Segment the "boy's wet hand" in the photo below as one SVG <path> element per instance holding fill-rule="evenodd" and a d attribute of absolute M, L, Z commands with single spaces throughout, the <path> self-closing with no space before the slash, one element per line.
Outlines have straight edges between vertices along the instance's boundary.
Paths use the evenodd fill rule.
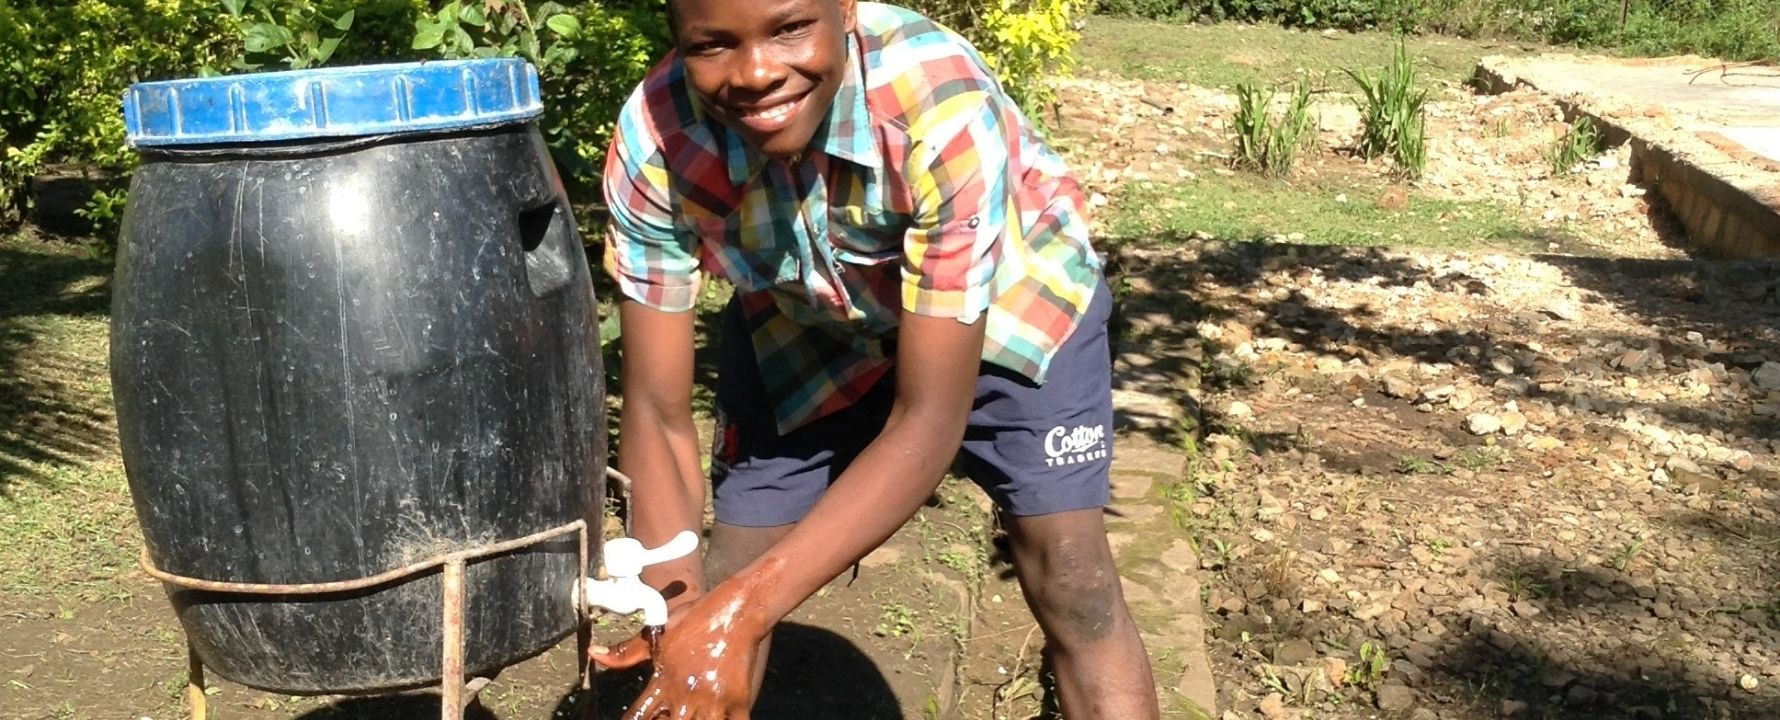
<path fill-rule="evenodd" d="M 753 682 L 760 644 L 771 627 L 755 616 L 750 582 L 730 582 L 720 586 L 688 606 L 668 624 L 653 648 L 644 635 L 626 642 L 603 656 L 596 654 L 593 660 L 605 667 L 631 667 L 651 659 L 655 666 L 649 682 L 625 716 L 626 720 L 654 720 L 664 718 L 746 719 L 753 704 Z"/>

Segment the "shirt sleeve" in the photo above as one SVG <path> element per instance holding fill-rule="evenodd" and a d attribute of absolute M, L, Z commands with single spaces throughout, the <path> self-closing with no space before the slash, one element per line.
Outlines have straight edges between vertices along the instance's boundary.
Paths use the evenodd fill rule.
<path fill-rule="evenodd" d="M 1012 198 L 1008 182 L 1012 125 L 1003 108 L 986 93 L 971 93 L 948 101 L 957 109 L 935 108 L 939 121 L 926 128 L 911 128 L 910 166 L 906 176 L 914 202 L 913 223 L 904 240 L 902 302 L 904 311 L 974 323 L 993 301 L 993 281 L 1004 238 L 1019 227 L 1008 225 Z"/>
<path fill-rule="evenodd" d="M 635 99 L 622 115 L 607 156 L 603 187 L 611 218 L 606 229 L 605 270 L 615 279 L 621 295 L 646 306 L 668 312 L 688 311 L 694 306 L 698 279 L 695 235 L 675 221 L 668 170 L 662 152 L 635 108 Z"/>

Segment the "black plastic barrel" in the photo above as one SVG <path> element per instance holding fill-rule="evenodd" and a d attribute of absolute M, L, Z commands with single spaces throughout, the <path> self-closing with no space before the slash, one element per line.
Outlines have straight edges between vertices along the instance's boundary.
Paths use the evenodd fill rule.
<path fill-rule="evenodd" d="M 120 438 L 134 503 L 151 560 L 168 573 L 211 581 L 290 584 L 351 580 L 596 517 L 602 505 L 606 447 L 596 309 L 588 263 L 558 176 L 532 119 L 538 115 L 536 72 L 519 60 L 490 60 L 282 73 L 137 85 L 125 99 L 129 130 L 143 161 L 132 182 L 116 268 L 110 354 Z M 442 573 L 436 569 L 365 590 L 319 595 L 221 593 L 168 586 L 170 599 L 194 648 L 211 671 L 244 685 L 290 693 L 335 693 L 399 688 L 436 682 L 441 677 Z M 577 627 L 571 592 L 579 567 L 575 534 L 468 564 L 465 572 L 465 667 L 471 672 L 496 670 L 546 649 Z"/>

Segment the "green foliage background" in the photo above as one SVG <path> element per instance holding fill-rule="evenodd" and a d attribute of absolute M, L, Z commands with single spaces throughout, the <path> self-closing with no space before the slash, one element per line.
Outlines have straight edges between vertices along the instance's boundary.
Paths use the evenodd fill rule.
<path fill-rule="evenodd" d="M 0 229 L 31 219 L 30 179 L 52 164 L 69 163 L 102 176 L 126 175 L 136 159 L 123 142 L 120 95 L 133 82 L 209 74 L 439 58 L 523 56 L 539 67 L 546 110 L 541 127 L 567 180 L 580 189 L 593 188 L 619 105 L 669 43 L 662 0 L 607 0 L 603 2 L 541 2 L 527 0 L 0 0 Z M 901 3 L 942 20 L 977 43 L 1030 113 L 1052 101 L 1042 75 L 1070 63 L 1078 19 L 1088 0 L 914 0 Z M 116 186 L 94 198 L 82 213 L 102 236 L 114 227 L 123 207 L 123 192 Z"/>

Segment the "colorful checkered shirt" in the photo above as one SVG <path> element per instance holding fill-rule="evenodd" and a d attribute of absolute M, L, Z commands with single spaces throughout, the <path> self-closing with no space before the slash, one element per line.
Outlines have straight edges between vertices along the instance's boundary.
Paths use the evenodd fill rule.
<path fill-rule="evenodd" d="M 848 64 L 829 115 L 798 161 L 774 162 L 701 111 L 676 54 L 651 70 L 621 111 L 605 174 L 605 195 L 612 212 L 604 261 L 624 297 L 672 313 L 693 308 L 701 271 L 719 274 L 734 284 L 748 322 L 759 367 L 782 433 L 850 404 L 866 393 L 894 363 L 889 351 L 902 311 L 972 322 L 988 313 L 983 360 L 1043 382 L 1051 357 L 1085 312 L 1100 279 L 1100 260 L 1090 246 L 1081 191 L 1057 155 L 1043 144 L 975 49 L 953 32 L 909 10 L 862 1 L 848 45 Z"/>

